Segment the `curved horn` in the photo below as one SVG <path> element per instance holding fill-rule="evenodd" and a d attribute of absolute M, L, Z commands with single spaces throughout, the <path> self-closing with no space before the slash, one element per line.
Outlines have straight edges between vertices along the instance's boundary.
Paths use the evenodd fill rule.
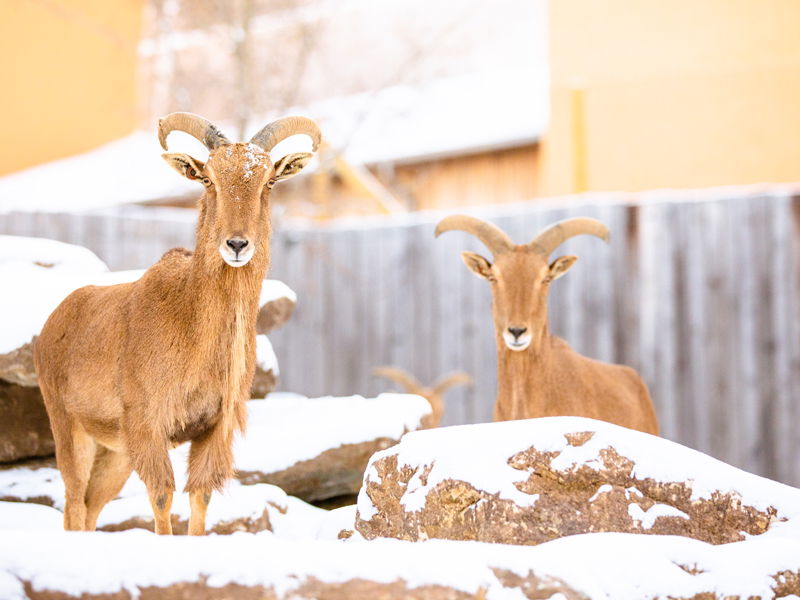
<path fill-rule="evenodd" d="M 437 381 L 432 387 L 434 393 L 438 395 L 443 394 L 446 390 L 455 385 L 469 385 L 473 384 L 473 378 L 468 374 L 464 372 L 456 372 L 448 375 Z"/>
<path fill-rule="evenodd" d="M 397 383 L 404 387 L 406 391 L 410 393 L 419 394 L 422 390 L 422 386 L 415 378 L 405 371 L 401 369 L 392 367 L 379 367 L 372 370 L 373 375 L 384 377 Z"/>
<path fill-rule="evenodd" d="M 570 238 L 582 234 L 595 235 L 608 243 L 610 236 L 608 228 L 602 223 L 596 219 L 584 217 L 577 217 L 560 221 L 544 229 L 530 242 L 530 246 L 539 250 L 544 255 L 548 256 L 560 245 Z"/>
<path fill-rule="evenodd" d="M 272 122 L 265 126 L 251 138 L 250 143 L 256 144 L 263 148 L 266 152 L 270 152 L 279 142 L 293 135 L 300 134 L 308 135 L 312 139 L 313 151 L 316 151 L 321 141 L 321 133 L 318 127 L 314 121 L 305 117 L 294 116 L 292 117 L 285 117 Z"/>
<path fill-rule="evenodd" d="M 476 237 L 495 255 L 511 249 L 514 245 L 509 236 L 498 227 L 492 224 L 477 218 L 465 215 L 451 215 L 441 220 L 437 225 L 435 232 L 435 236 L 437 237 L 444 232 L 454 230 L 460 230 L 471 234 Z"/>
<path fill-rule="evenodd" d="M 158 133 L 159 141 L 163 149 L 167 151 L 167 137 L 172 131 L 177 130 L 188 133 L 200 141 L 210 150 L 214 149 L 222 145 L 231 143 L 221 131 L 209 121 L 198 115 L 186 112 L 174 112 L 160 119 L 158 126 Z"/>

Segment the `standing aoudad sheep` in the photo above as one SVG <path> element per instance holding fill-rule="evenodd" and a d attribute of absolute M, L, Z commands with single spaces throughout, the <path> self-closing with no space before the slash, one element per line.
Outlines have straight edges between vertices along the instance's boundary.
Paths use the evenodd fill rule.
<path fill-rule="evenodd" d="M 260 289 L 270 262 L 270 190 L 274 184 L 299 172 L 312 157 L 312 153 L 291 153 L 272 163 L 268 152 L 280 141 L 297 133 L 311 137 L 315 151 L 322 136 L 313 121 L 302 117 L 287 117 L 268 124 L 247 143 L 231 143 L 211 122 L 190 113 L 172 113 L 159 121 L 159 143 L 167 151 L 167 135 L 178 129 L 200 140 L 210 151 L 206 164 L 186 154 L 168 153 L 162 156 L 180 174 L 203 185 L 194 251 L 171 249 L 136 282 L 102 287 L 88 285 L 73 292 L 51 314 L 35 344 L 34 360 L 56 444 L 56 459 L 66 487 L 64 525 L 66 530 L 94 530 L 101 508 L 117 495 L 133 470 L 144 480 L 155 517 L 156 534 L 172 533 L 170 513 L 175 483 L 168 450 L 190 440 L 187 486 L 191 508 L 189 534 L 205 534 L 205 517 L 212 490 L 219 490 L 233 474 L 233 437 L 236 430 L 245 431 L 246 405 L 255 368 L 255 337 Z"/>
<path fill-rule="evenodd" d="M 551 416 L 579 416 L 597 419 L 653 434 L 658 434 L 657 418 L 646 384 L 632 367 L 599 362 L 576 353 L 563 339 L 550 335 L 547 322 L 547 296 L 550 284 L 565 273 L 577 260 L 577 256 L 562 256 L 549 263 L 549 255 L 567 239 L 580 234 L 589 234 L 608 241 L 609 233 L 605 225 L 594 219 L 584 217 L 567 219 L 545 228 L 528 244 L 517 245 L 497 226 L 471 216 L 451 215 L 440 221 L 435 230 L 436 237 L 447 231 L 458 230 L 473 234 L 493 253 L 493 262 L 473 252 L 462 252 L 462 260 L 472 272 L 490 282 L 492 294 L 492 313 L 495 327 L 498 362 L 498 390 L 494 412 L 495 421 Z"/>

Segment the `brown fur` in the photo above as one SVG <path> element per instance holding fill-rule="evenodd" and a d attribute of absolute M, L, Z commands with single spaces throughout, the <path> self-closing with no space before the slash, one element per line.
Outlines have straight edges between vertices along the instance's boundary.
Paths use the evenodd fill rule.
<path fill-rule="evenodd" d="M 493 299 L 492 312 L 495 326 L 498 355 L 498 391 L 494 413 L 495 421 L 550 416 L 579 416 L 597 419 L 658 435 L 658 425 L 653 405 L 646 386 L 640 376 L 630 367 L 605 363 L 585 357 L 573 351 L 565 341 L 549 334 L 547 324 L 547 295 L 550 283 L 565 273 L 577 259 L 573 256 L 562 256 L 548 265 L 546 256 L 529 245 L 519 245 L 496 254 L 494 265 L 480 255 L 468 252 L 462 254 L 465 264 L 476 274 L 490 281 Z M 533 338 L 527 348 L 519 351 L 509 349 L 502 335 L 511 328 L 525 329 Z"/>
<path fill-rule="evenodd" d="M 191 441 L 186 489 L 191 501 L 190 534 L 204 534 L 206 509 L 211 490 L 219 490 L 233 474 L 232 442 L 235 430 L 243 431 L 246 423 L 246 403 L 255 368 L 255 329 L 261 285 L 269 265 L 270 204 L 269 191 L 273 181 L 280 178 L 266 153 L 251 144 L 230 144 L 213 150 L 206 165 L 184 155 L 164 155 L 168 162 L 187 177 L 203 181 L 207 189 L 200 199 L 195 253 L 180 248 L 169 251 L 136 282 L 105 287 L 89 286 L 77 290 L 65 299 L 48 319 L 34 347 L 34 362 L 56 442 L 56 458 L 66 486 L 65 529 L 93 531 L 100 509 L 117 494 L 134 469 L 146 484 L 156 518 L 156 533 L 171 533 L 170 510 L 175 483 L 168 450 L 185 441 Z M 246 239 L 255 247 L 251 260 L 242 267 L 231 267 L 222 260 L 219 247 L 234 236 Z"/>
<path fill-rule="evenodd" d="M 401 385 L 406 393 L 422 396 L 430 403 L 432 413 L 423 419 L 421 424 L 424 429 L 439 427 L 445 410 L 443 398 L 445 392 L 452 386 L 472 383 L 472 378 L 468 374 L 461 372 L 452 373 L 439 379 L 430 387 L 423 386 L 420 382 L 409 373 L 401 369 L 387 366 L 373 369 L 373 374 L 392 380 Z"/>

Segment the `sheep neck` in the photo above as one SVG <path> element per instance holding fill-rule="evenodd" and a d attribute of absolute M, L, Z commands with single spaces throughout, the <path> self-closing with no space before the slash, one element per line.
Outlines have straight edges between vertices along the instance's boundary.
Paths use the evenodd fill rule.
<path fill-rule="evenodd" d="M 547 404 L 548 374 L 551 370 L 551 337 L 545 327 L 539 336 L 532 341 L 530 346 L 525 351 L 513 351 L 507 348 L 501 334 L 497 334 L 496 339 L 498 354 L 498 389 L 494 413 L 494 420 L 508 420 L 526 418 L 547 414 Z"/>

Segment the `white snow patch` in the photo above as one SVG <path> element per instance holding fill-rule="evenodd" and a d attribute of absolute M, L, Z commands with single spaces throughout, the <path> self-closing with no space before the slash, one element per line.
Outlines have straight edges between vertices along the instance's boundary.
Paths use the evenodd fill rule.
<path fill-rule="evenodd" d="M 643 528 L 648 530 L 652 528 L 657 518 L 662 517 L 680 517 L 688 520 L 689 516 L 684 512 L 672 506 L 663 504 L 655 504 L 645 511 L 636 503 L 631 503 L 628 507 L 628 512 L 632 519 L 639 522 Z"/>
<path fill-rule="evenodd" d="M 603 484 L 598 488 L 593 496 L 588 499 L 589 504 L 590 503 L 597 499 L 601 494 L 609 492 L 613 490 L 613 486 L 609 484 Z"/>
<path fill-rule="evenodd" d="M 424 398 L 414 395 L 385 393 L 373 399 L 360 396 L 308 398 L 297 395 L 269 394 L 266 399 L 249 402 L 248 432 L 246 438 L 237 440 L 235 448 L 236 467 L 241 470 L 269 473 L 285 469 L 300 461 L 314 458 L 325 451 L 346 444 L 356 444 L 384 437 L 400 439 L 404 432 L 417 429 L 422 418 L 431 412 L 430 405 Z"/>
<path fill-rule="evenodd" d="M 10 529 L 59 531 L 63 529 L 63 514 L 55 508 L 38 504 L 19 502 L 0 502 L 0 531 Z"/>
<path fill-rule="evenodd" d="M 259 367 L 264 371 L 272 371 L 276 376 L 279 375 L 279 367 L 277 357 L 271 344 L 266 335 L 256 335 L 256 360 Z"/>
<path fill-rule="evenodd" d="M 163 151 L 160 147 L 155 132 L 137 132 L 87 152 L 67 158 L 50 162 L 12 174 L 0 177 L 0 213 L 13 211 L 32 212 L 79 212 L 122 204 L 174 197 L 202 194 L 202 186 L 178 175 L 161 157 Z M 124 184 L 119 183 L 121 170 L 130 165 L 135 165 L 136 176 L 125 178 Z M 170 139 L 170 148 L 178 148 L 178 143 L 185 134 L 174 134 Z M 199 142 L 195 142 L 194 147 L 204 148 Z"/>
<path fill-rule="evenodd" d="M 260 306 L 263 306 L 269 302 L 282 298 L 288 298 L 293 302 L 297 302 L 297 295 L 287 284 L 279 280 L 268 279 L 263 281 L 260 297 Z"/>
<path fill-rule="evenodd" d="M 0 269 L 36 267 L 32 270 L 41 270 L 45 272 L 66 272 L 99 273 L 108 271 L 108 266 L 92 252 L 84 247 L 44 238 L 4 235 L 0 235 Z"/>

